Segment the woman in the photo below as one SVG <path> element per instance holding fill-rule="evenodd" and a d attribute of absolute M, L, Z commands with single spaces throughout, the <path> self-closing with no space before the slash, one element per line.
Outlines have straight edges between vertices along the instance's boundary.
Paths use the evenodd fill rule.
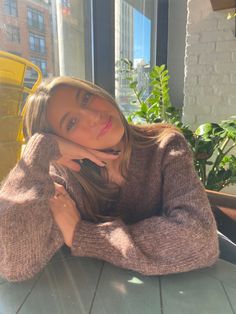
<path fill-rule="evenodd" d="M 27 144 L 20 160 L 3 184 L 0 193 L 0 275 L 12 281 L 24 280 L 33 276 L 43 268 L 55 253 L 64 243 L 69 246 L 73 255 L 93 257 L 107 261 L 120 267 L 134 270 L 147 275 L 164 274 L 187 271 L 211 265 L 218 259 L 218 244 L 216 226 L 204 189 L 194 170 L 192 156 L 184 137 L 174 128 L 168 125 L 160 124 L 149 126 L 129 126 L 113 98 L 100 88 L 88 82 L 68 77 L 59 77 L 43 83 L 27 102 L 24 129 Z"/>

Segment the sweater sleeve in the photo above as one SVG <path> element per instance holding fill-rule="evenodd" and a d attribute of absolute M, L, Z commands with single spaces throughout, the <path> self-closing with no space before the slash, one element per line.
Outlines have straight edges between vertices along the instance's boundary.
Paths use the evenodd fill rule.
<path fill-rule="evenodd" d="M 49 174 L 49 169 L 50 161 L 57 159 L 60 155 L 58 147 L 56 143 L 50 135 L 40 134 L 36 134 L 28 141 L 21 158 L 17 164 L 12 170 L 1 186 L 0 195 L 0 275 L 10 281 L 20 281 L 30 278 L 40 271 L 51 258 L 54 254 L 64 243 L 62 234 L 56 224 L 51 213 L 48 200 L 54 193 L 54 186 L 53 181 Z"/>
<path fill-rule="evenodd" d="M 216 225 L 205 191 L 194 169 L 192 155 L 185 140 L 182 135 L 176 134 L 166 144 L 163 155 L 162 162 L 163 192 L 163 216 L 153 216 L 131 225 L 125 225 L 122 220 L 96 224 L 84 221 L 78 223 L 74 236 L 72 251 L 74 255 L 95 257 L 110 262 L 117 266 L 137 271 L 146 275 L 159 275 L 187 271 L 212 265 L 218 259 L 218 245 Z"/>

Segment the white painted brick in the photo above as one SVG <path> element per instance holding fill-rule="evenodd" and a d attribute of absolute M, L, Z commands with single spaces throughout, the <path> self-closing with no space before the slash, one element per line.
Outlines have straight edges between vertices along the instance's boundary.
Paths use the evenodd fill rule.
<path fill-rule="evenodd" d="M 228 63 L 232 61 L 232 56 L 231 52 L 218 52 L 220 53 L 202 54 L 200 55 L 199 60 L 199 64 L 213 64 Z"/>
<path fill-rule="evenodd" d="M 203 53 L 210 53 L 214 51 L 215 51 L 215 43 L 211 42 L 212 43 L 202 43 L 194 44 L 187 46 L 187 47 L 186 51 L 187 55 L 195 55 Z"/>
<path fill-rule="evenodd" d="M 211 6 L 210 1 L 200 0 L 188 0 L 188 11 L 186 31 L 186 45 L 185 70 L 183 121 L 192 125 L 198 125 L 202 123 L 209 122 L 218 121 L 223 118 L 227 118 L 231 115 L 235 115 L 236 109 L 236 40 L 234 36 L 235 20 L 228 21 L 226 17 L 229 10 L 213 11 Z"/>
<path fill-rule="evenodd" d="M 235 51 L 236 49 L 236 41 L 235 39 L 231 41 L 229 41 L 217 42 L 216 45 L 216 50 L 217 52 L 226 51 Z"/>
<path fill-rule="evenodd" d="M 221 101 L 220 97 L 215 95 L 201 95 L 197 97 L 197 99 L 196 103 L 201 106 L 213 104 L 219 104 Z"/>
<path fill-rule="evenodd" d="M 215 119 L 219 117 L 221 117 L 220 120 L 226 119 L 235 114 L 235 110 L 229 105 L 226 103 L 222 102 L 222 103 L 217 105 L 213 105 L 213 109 L 212 114 L 213 118 Z"/>
<path fill-rule="evenodd" d="M 192 126 L 196 124 L 196 115 L 193 115 L 193 113 L 191 114 L 185 114 L 183 111 L 183 115 L 182 119 L 184 124 L 186 124 L 190 125 L 192 130 L 195 128 L 193 127 Z"/>
<path fill-rule="evenodd" d="M 236 52 L 233 52 L 232 54 L 233 62 L 236 62 Z"/>
<path fill-rule="evenodd" d="M 199 26 L 200 26 L 200 30 L 203 31 L 209 31 L 216 30 L 218 26 L 218 19 L 209 19 L 211 20 L 206 20 L 201 22 Z"/>
<path fill-rule="evenodd" d="M 209 105 L 209 104 L 205 102 L 206 103 L 204 103 L 200 105 L 202 106 L 198 107 L 198 111 L 199 113 L 208 115 L 210 114 L 212 109 L 211 105 Z"/>
<path fill-rule="evenodd" d="M 186 95 L 188 95 L 192 96 L 196 96 L 197 100 L 200 95 L 214 95 L 214 91 L 213 87 L 208 86 L 204 86 L 194 85 L 196 86 L 186 85 L 184 91 Z"/>
<path fill-rule="evenodd" d="M 236 108 L 235 110 L 236 106 L 236 94 L 234 95 L 229 96 L 229 104 L 234 106 L 234 115 L 236 110 Z"/>
<path fill-rule="evenodd" d="M 227 12 L 224 16 L 224 18 L 219 19 L 218 24 L 218 29 L 221 30 L 229 29 L 232 30 L 234 29 L 234 23 L 235 23 L 234 19 L 228 20 L 227 19 L 227 14 L 229 11 L 228 9 Z"/>
<path fill-rule="evenodd" d="M 223 74 L 225 75 L 201 75 L 198 80 L 198 84 L 201 85 L 205 86 L 206 85 L 214 85 L 229 84 L 230 82 L 230 75 L 229 75 Z"/>
<path fill-rule="evenodd" d="M 202 124 L 210 122 L 212 122 L 211 114 L 206 115 L 200 114 L 198 114 L 197 117 L 196 121 L 197 123 L 197 127 L 201 125 Z"/>
<path fill-rule="evenodd" d="M 200 33 L 200 31 L 198 23 L 188 23 L 186 26 L 186 33 L 189 34 L 195 34 L 193 35 L 198 34 Z"/>
<path fill-rule="evenodd" d="M 220 64 L 217 64 L 215 65 L 215 69 L 216 73 L 223 73 L 221 74 L 225 73 L 227 74 L 236 73 L 236 64 L 234 63 L 225 63 Z"/>
<path fill-rule="evenodd" d="M 207 18 L 208 15 L 213 13 L 212 8 L 210 2 L 211 1 L 204 1 L 206 0 L 200 2 L 199 0 L 195 0 L 191 1 L 188 1 L 188 8 L 191 14 L 191 16 L 201 16 L 202 18 L 202 20 Z"/>
<path fill-rule="evenodd" d="M 184 108 L 183 112 L 184 110 L 184 115 L 187 116 L 192 116 L 196 113 L 198 112 L 195 112 L 189 103 L 188 102 L 187 107 L 186 104 Z M 196 106 L 195 107 L 196 109 Z"/>
<path fill-rule="evenodd" d="M 196 97 L 198 95 L 196 91 L 196 86 L 190 85 L 185 85 L 184 90 L 184 94 L 189 95 L 187 96 L 192 96 Z"/>
<path fill-rule="evenodd" d="M 191 85 L 190 86 L 199 84 L 198 83 L 198 77 L 193 75 L 194 76 L 190 76 L 187 80 L 186 78 L 184 85 L 185 83 L 185 86 Z"/>
<path fill-rule="evenodd" d="M 201 21 L 201 23 L 194 23 L 188 24 L 186 29 L 187 31 L 187 33 L 189 33 L 193 34 L 205 31 L 208 31 L 217 30 L 218 24 L 218 20 L 216 19 L 213 19 L 209 20 Z"/>
<path fill-rule="evenodd" d="M 214 86 L 214 91 L 215 95 L 222 96 L 226 95 L 228 96 L 236 94 L 236 87 L 233 85 L 217 85 L 219 86 Z"/>
<path fill-rule="evenodd" d="M 198 56 L 186 56 L 185 61 L 186 64 L 190 65 L 194 65 L 198 63 Z"/>
<path fill-rule="evenodd" d="M 220 30 L 218 31 L 211 31 L 203 32 L 201 35 L 200 41 L 203 42 L 212 42 L 219 41 L 232 40 L 234 39 L 234 35 L 233 31 L 229 30 Z"/>
<path fill-rule="evenodd" d="M 200 87 L 199 85 L 199 89 L 200 95 L 206 95 L 211 96 L 209 95 L 214 95 L 214 87 L 212 86 L 202 86 Z"/>
<path fill-rule="evenodd" d="M 186 42 L 190 44 L 194 44 L 199 42 L 200 38 L 200 34 L 189 34 L 191 35 L 187 35 L 186 38 Z"/>
<path fill-rule="evenodd" d="M 188 103 L 190 105 L 194 105 L 196 102 L 196 97 L 194 96 L 190 96 L 186 94 L 184 98 L 184 102 Z M 192 110 L 191 108 L 190 110 Z"/>
<path fill-rule="evenodd" d="M 236 74 L 231 74 L 231 82 L 232 84 L 236 84 Z"/>
<path fill-rule="evenodd" d="M 215 73 L 215 69 L 213 65 L 203 65 L 198 64 L 196 65 L 192 65 L 187 67 L 186 70 L 186 74 L 188 78 L 189 74 L 190 76 L 195 75 L 209 74 L 213 74 Z"/>

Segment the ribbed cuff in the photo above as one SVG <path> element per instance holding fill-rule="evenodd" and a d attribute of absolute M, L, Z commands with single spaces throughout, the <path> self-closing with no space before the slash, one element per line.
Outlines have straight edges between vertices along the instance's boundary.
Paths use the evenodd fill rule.
<path fill-rule="evenodd" d="M 120 224 L 116 221 L 103 223 L 98 224 L 92 223 L 82 220 L 77 224 L 74 234 L 71 250 L 73 255 L 83 256 L 87 256 L 99 258 L 103 258 L 105 252 L 109 246 L 108 244 L 110 232 L 114 230 Z"/>

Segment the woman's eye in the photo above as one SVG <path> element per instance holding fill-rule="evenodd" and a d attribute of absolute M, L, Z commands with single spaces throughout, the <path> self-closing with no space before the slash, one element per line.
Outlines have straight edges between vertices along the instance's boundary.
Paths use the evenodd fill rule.
<path fill-rule="evenodd" d="M 78 119 L 76 118 L 71 118 L 68 122 L 66 126 L 66 130 L 69 131 L 74 128 L 78 121 Z"/>
<path fill-rule="evenodd" d="M 87 105 L 89 102 L 92 96 L 92 94 L 88 92 L 84 94 L 82 101 L 82 105 Z"/>

